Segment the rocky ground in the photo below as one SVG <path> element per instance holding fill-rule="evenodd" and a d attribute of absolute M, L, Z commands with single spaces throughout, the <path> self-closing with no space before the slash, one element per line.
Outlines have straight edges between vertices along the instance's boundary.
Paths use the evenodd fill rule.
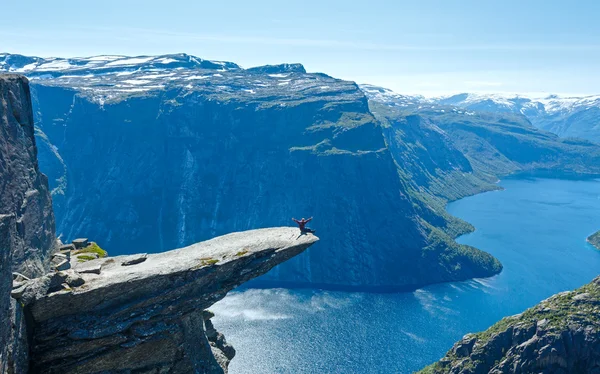
<path fill-rule="evenodd" d="M 467 374 L 476 374 L 491 373 L 495 374 L 510 373 L 520 374 L 531 373 L 600 373 L 600 276 L 590 283 L 574 291 L 557 294 L 521 314 L 505 318 L 485 331 L 475 334 L 468 334 L 460 341 L 438 362 L 421 371 L 422 374 L 440 373 Z"/>

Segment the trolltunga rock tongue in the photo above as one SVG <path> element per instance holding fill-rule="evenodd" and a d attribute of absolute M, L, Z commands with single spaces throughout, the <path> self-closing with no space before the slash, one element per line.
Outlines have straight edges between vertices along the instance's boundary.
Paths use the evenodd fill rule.
<path fill-rule="evenodd" d="M 147 255 L 143 261 L 123 266 L 132 256 L 110 257 L 74 265 L 74 270 L 100 266 L 100 272 L 83 272 L 79 275 L 86 283 L 75 288 L 66 284 L 59 290 L 49 287 L 51 275 L 32 280 L 23 294 L 22 302 L 28 306 L 35 323 L 32 351 L 33 372 L 45 373 L 136 372 L 160 372 L 164 369 L 171 373 L 225 373 L 229 358 L 228 350 L 207 338 L 207 324 L 201 312 L 222 298 L 233 288 L 268 271 L 275 266 L 302 252 L 319 240 L 315 235 L 300 235 L 297 228 L 269 228 L 235 233 L 167 252 Z"/>

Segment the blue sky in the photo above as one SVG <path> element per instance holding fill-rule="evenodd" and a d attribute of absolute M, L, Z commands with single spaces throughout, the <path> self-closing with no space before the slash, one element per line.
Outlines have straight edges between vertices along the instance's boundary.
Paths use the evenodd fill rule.
<path fill-rule="evenodd" d="M 21 0 L 3 2 L 0 26 L 0 52 L 45 56 L 83 56 L 104 54 L 146 55 L 184 52 L 204 58 L 233 61 L 245 67 L 284 62 L 302 62 L 309 71 L 318 71 L 342 78 L 389 87 L 398 92 L 432 94 L 456 92 L 545 92 L 564 94 L 600 94 L 600 1 L 478 0 L 363 1 L 307 0 L 294 2 L 262 0 L 247 1 L 149 0 L 106 0 L 100 1 L 64 0 Z"/>

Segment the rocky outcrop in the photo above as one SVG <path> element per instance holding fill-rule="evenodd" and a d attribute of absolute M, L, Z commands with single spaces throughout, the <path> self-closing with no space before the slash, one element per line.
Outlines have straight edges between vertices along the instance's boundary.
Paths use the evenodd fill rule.
<path fill-rule="evenodd" d="M 534 373 L 600 373 L 600 276 L 589 284 L 577 290 L 558 294 L 519 315 L 505 318 L 484 332 L 467 335 L 459 342 L 437 363 L 424 369 L 421 373 L 430 373 L 480 374 L 487 373 L 500 374 L 513 373 L 517 374 Z"/>
<path fill-rule="evenodd" d="M 587 241 L 598 249 L 600 250 L 600 231 L 597 232 L 591 235 L 587 238 Z"/>
<path fill-rule="evenodd" d="M 22 273 L 28 277 L 38 276 L 48 268 L 48 260 L 55 247 L 55 225 L 47 179 L 38 168 L 31 99 L 28 80 L 23 77 L 15 75 L 0 75 L 0 318 L 0 373 L 23 373 L 27 371 L 27 342 L 25 320 L 20 306 L 10 299 L 13 282 L 12 272 Z"/>
<path fill-rule="evenodd" d="M 268 271 L 273 267 L 299 254 L 319 240 L 312 234 L 301 235 L 297 228 L 273 228 L 234 233 L 179 249 L 157 254 L 111 257 L 74 264 L 73 269 L 49 274 L 25 283 L 16 295 L 31 317 L 34 332 L 32 340 L 32 373 L 224 373 L 235 351 L 215 329 L 210 320 L 212 313 L 203 310 L 224 297 L 229 290 Z M 85 271 L 100 266 L 99 273 Z"/>

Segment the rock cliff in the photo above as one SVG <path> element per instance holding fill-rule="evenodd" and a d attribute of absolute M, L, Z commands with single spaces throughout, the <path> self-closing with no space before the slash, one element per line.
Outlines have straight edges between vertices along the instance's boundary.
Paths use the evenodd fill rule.
<path fill-rule="evenodd" d="M 10 297 L 13 280 L 12 272 L 18 272 L 30 277 L 40 275 L 47 269 L 49 256 L 55 249 L 55 225 L 47 179 L 38 168 L 31 99 L 28 80 L 23 77 L 15 75 L 0 75 L 0 318 L 0 373 L 22 373 L 27 371 L 27 344 L 25 323 L 21 308 Z"/>
<path fill-rule="evenodd" d="M 59 232 L 67 241 L 83 234 L 100 239 L 110 253 L 160 252 L 234 231 L 291 224 L 291 217 L 314 216 L 313 227 L 324 234 L 318 252 L 308 251 L 261 278 L 263 284 L 367 289 L 412 288 L 431 283 L 493 275 L 502 269 L 498 261 L 486 253 L 454 243 L 452 237 L 434 229 L 418 212 L 427 210 L 428 203 L 413 197 L 398 173 L 399 166 L 388 149 L 378 121 L 370 113 L 366 97 L 354 83 L 306 71 L 298 63 L 243 69 L 234 64 L 219 63 L 207 64 L 188 54 L 133 58 L 110 56 L 68 60 L 61 64 L 39 59 L 9 59 L 8 64 L 17 70 L 26 62 L 33 81 L 41 164 L 50 176 Z"/>
<path fill-rule="evenodd" d="M 265 273 L 275 266 L 299 254 L 319 240 L 312 234 L 301 235 L 297 228 L 272 228 L 235 233 L 163 253 L 110 257 L 77 264 L 70 270 L 49 274 L 25 283 L 16 293 L 19 300 L 30 314 L 34 331 L 32 341 L 32 373 L 224 373 L 235 352 L 215 329 L 210 321 L 211 313 L 202 311 L 225 296 L 228 291 L 249 280 Z"/>
<path fill-rule="evenodd" d="M 485 331 L 477 334 L 468 334 L 459 342 L 438 362 L 421 371 L 424 374 L 438 373 L 475 374 L 492 373 L 496 374 L 515 373 L 600 373 L 600 276 L 589 284 L 577 290 L 558 294 L 544 301 L 521 314 L 505 318 Z"/>
<path fill-rule="evenodd" d="M 12 253 L 13 269 L 29 276 L 35 275 L 46 269 L 48 257 L 54 245 L 55 235 L 55 225 L 51 199 L 48 190 L 48 182 L 46 176 L 40 172 L 38 165 L 36 141 L 34 137 L 34 124 L 29 84 L 25 77 L 15 75 L 0 75 L 0 154 L 1 158 L 0 171 L 0 214 L 13 214 L 17 233 Z"/>

